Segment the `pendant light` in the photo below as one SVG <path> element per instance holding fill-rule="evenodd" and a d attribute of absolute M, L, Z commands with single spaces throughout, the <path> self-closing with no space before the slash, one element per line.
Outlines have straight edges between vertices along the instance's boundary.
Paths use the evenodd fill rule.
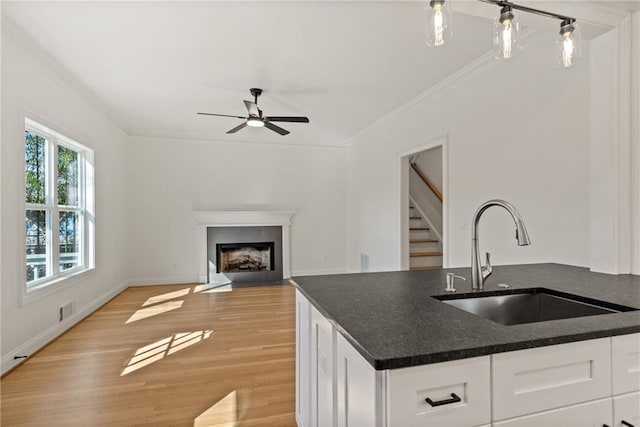
<path fill-rule="evenodd" d="M 478 1 L 500 7 L 500 14 L 494 21 L 494 28 L 493 32 L 494 40 L 495 57 L 501 59 L 510 59 L 520 47 L 518 43 L 519 37 L 519 24 L 514 10 L 560 20 L 560 30 L 556 38 L 556 60 L 563 68 L 572 67 L 575 59 L 581 56 L 581 38 L 575 18 L 570 17 L 530 7 L 517 4 L 507 0 L 480 0 Z M 426 43 L 430 46 L 443 46 L 452 36 L 450 1 L 446 0 L 425 0 Z"/>
<path fill-rule="evenodd" d="M 448 2 L 444 0 L 426 0 L 425 5 L 426 35 L 426 43 L 430 46 L 439 47 L 443 45 L 452 38 L 452 25 L 450 7 Z"/>
<path fill-rule="evenodd" d="M 567 19 L 561 22 L 560 26 L 560 30 L 556 39 L 556 56 L 558 64 L 566 68 L 572 66 L 575 58 L 581 57 L 581 36 L 578 27 L 575 22 L 575 20 Z"/>
<path fill-rule="evenodd" d="M 519 28 L 519 24 L 511 6 L 505 4 L 500 11 L 500 15 L 494 20 L 494 46 L 496 50 L 495 57 L 501 59 L 510 59 L 513 55 L 517 46 Z"/>

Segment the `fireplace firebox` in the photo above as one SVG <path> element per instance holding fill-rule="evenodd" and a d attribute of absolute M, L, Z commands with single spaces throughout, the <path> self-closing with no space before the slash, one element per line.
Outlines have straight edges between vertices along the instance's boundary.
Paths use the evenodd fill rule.
<path fill-rule="evenodd" d="M 275 270 L 275 258 L 274 254 L 275 246 L 274 242 L 254 242 L 250 243 L 220 243 L 216 244 L 216 259 L 217 273 L 234 273 L 271 271 Z"/>
<path fill-rule="evenodd" d="M 226 282 L 230 281 L 234 283 L 271 282 L 283 280 L 283 226 L 227 226 L 225 227 L 207 227 L 207 282 L 211 283 Z"/>

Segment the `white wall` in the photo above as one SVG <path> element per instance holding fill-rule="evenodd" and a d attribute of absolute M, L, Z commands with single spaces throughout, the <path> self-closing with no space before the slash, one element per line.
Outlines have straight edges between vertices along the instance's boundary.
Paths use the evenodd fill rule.
<path fill-rule="evenodd" d="M 636 12 L 632 17 L 632 53 L 632 108 L 631 119 L 632 159 L 631 167 L 632 177 L 632 210 L 631 215 L 633 230 L 633 238 L 631 270 L 632 274 L 640 274 L 640 118 L 640 12 Z"/>
<path fill-rule="evenodd" d="M 1 291 L 2 343 L 2 373 L 12 367 L 14 354 L 29 354 L 69 327 L 123 288 L 125 280 L 125 219 L 123 207 L 125 200 L 124 158 L 126 135 L 68 86 L 44 56 L 36 59 L 20 41 L 11 41 L 3 33 L 2 48 L 2 200 L 1 244 L 2 250 Z M 24 245 L 24 196 L 22 183 L 24 179 L 24 120 L 25 114 L 48 125 L 95 149 L 96 197 L 96 269 L 80 276 L 76 283 L 38 300 L 21 306 L 20 290 L 24 279 L 24 253 L 20 250 Z M 72 301 L 75 314 L 62 323 L 57 322 L 57 306 Z"/>
<path fill-rule="evenodd" d="M 612 30 L 591 41 L 591 92 L 590 149 L 591 153 L 590 168 L 591 172 L 590 183 L 590 233 L 597 244 L 590 245 L 590 267 L 597 272 L 615 273 L 618 257 L 616 230 L 618 198 L 618 158 L 620 154 L 615 136 L 617 131 L 615 114 L 617 107 L 615 94 L 617 70 L 616 58 L 617 50 L 611 48 L 617 44 L 618 30 Z"/>
<path fill-rule="evenodd" d="M 588 55 L 569 70 L 560 69 L 553 61 L 553 49 L 546 38 L 537 44 L 532 43 L 508 63 L 489 60 L 457 79 L 453 83 L 382 120 L 353 139 L 348 153 L 348 267 L 351 272 L 359 270 L 360 252 L 369 253 L 372 270 L 391 270 L 399 268 L 398 193 L 399 189 L 398 154 L 444 135 L 449 137 L 448 194 L 442 195 L 449 200 L 449 266 L 469 266 L 471 249 L 470 220 L 477 207 L 490 198 L 504 198 L 520 208 L 534 245 L 517 248 L 513 223 L 506 211 L 491 208 L 483 217 L 480 230 L 481 251 L 492 251 L 494 264 L 553 262 L 584 266 L 589 264 L 589 62 Z"/>
<path fill-rule="evenodd" d="M 291 275 L 318 274 L 345 271 L 346 224 L 345 217 L 346 203 L 345 148 L 298 147 L 293 139 L 290 144 L 260 144 L 229 142 L 203 142 L 163 140 L 152 138 L 131 138 L 129 144 L 127 175 L 128 187 L 129 262 L 127 273 L 131 283 L 193 282 L 198 280 L 198 253 L 199 243 L 193 211 L 240 210 L 297 210 L 291 230 Z"/>

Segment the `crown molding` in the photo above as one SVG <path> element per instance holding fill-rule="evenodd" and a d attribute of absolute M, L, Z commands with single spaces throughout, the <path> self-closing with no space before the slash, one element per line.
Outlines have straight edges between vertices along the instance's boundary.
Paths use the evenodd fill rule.
<path fill-rule="evenodd" d="M 284 141 L 280 142 L 266 141 L 240 140 L 235 140 L 220 138 L 220 134 L 196 133 L 185 133 L 175 134 L 171 132 L 164 133 L 150 130 L 149 133 L 140 133 L 136 132 L 128 136 L 134 141 L 159 141 L 173 143 L 183 143 L 187 142 L 194 143 L 219 144 L 242 144 L 265 145 L 312 148 L 329 149 L 344 149 L 347 147 L 345 143 L 333 144 L 306 143 L 299 140 L 288 140 L 296 142 L 290 142 Z"/>
<path fill-rule="evenodd" d="M 9 18 L 5 15 L 2 15 L 2 41 L 8 43 L 14 47 L 20 55 L 42 72 L 66 88 L 73 92 L 103 115 L 117 127 L 121 130 L 124 135 L 129 135 L 128 128 L 126 121 L 112 110 L 107 105 L 98 95 L 78 80 L 77 77 L 62 65 L 50 54 L 23 31 Z"/>

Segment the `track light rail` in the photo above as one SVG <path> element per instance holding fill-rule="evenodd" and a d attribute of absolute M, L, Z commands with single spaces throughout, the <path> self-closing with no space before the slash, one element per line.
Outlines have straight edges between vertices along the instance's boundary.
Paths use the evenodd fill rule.
<path fill-rule="evenodd" d="M 566 16 L 529 7 L 520 5 L 504 0 L 478 0 L 481 2 L 496 5 L 502 7 L 509 7 L 513 9 L 534 14 L 551 18 L 557 19 L 570 24 L 576 22 L 576 19 L 571 17 Z"/>

